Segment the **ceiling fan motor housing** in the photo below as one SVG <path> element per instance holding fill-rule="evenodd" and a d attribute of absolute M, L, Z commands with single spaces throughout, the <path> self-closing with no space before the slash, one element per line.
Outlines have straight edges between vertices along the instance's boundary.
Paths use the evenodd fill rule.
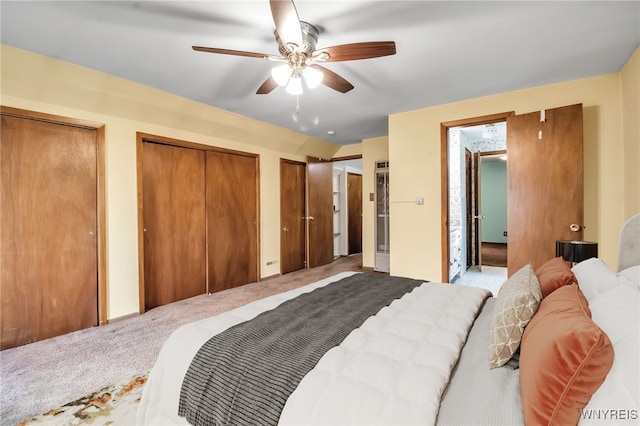
<path fill-rule="evenodd" d="M 317 40 L 318 42 L 319 31 L 317 27 L 304 21 L 300 21 L 303 45 L 300 51 L 309 57 L 316 50 Z M 276 29 L 274 32 L 280 54 L 286 58 L 292 52 L 282 41 Z"/>

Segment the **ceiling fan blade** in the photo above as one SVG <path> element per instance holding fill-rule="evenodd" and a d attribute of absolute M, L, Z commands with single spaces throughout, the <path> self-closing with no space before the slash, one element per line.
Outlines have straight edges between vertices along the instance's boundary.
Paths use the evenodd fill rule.
<path fill-rule="evenodd" d="M 270 76 L 269 76 L 258 89 L 256 93 L 257 94 L 267 94 L 274 90 L 277 86 L 277 84 L 275 80 Z"/>
<path fill-rule="evenodd" d="M 315 60 L 321 61 L 332 62 L 355 60 L 374 58 L 392 55 L 396 54 L 396 49 L 395 42 L 391 41 L 383 41 L 381 42 L 365 42 L 339 45 L 331 47 L 319 49 L 314 52 L 312 56 Z M 325 53 L 328 54 L 328 58 L 324 59 Z"/>
<path fill-rule="evenodd" d="M 328 87 L 342 93 L 346 93 L 354 88 L 354 86 L 341 76 L 330 70 L 317 64 L 314 64 L 310 67 L 314 68 L 323 73 L 322 83 Z"/>
<path fill-rule="evenodd" d="M 234 50 L 227 49 L 215 48 L 196 46 L 192 46 L 193 50 L 198 51 L 213 53 L 232 55 L 239 56 L 260 58 L 267 59 L 272 55 L 262 53 Z"/>
<path fill-rule="evenodd" d="M 280 38 L 283 42 L 285 46 L 289 44 L 295 44 L 301 50 L 303 46 L 302 30 L 296 8 L 292 0 L 270 0 L 270 6 L 277 33 Z"/>

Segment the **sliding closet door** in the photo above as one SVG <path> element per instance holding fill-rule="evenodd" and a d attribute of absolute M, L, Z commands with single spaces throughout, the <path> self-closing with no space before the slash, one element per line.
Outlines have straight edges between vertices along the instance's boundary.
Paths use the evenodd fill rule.
<path fill-rule="evenodd" d="M 97 135 L 97 130 L 24 118 L 3 115 L 1 121 L 0 154 L 2 205 L 0 216 L 1 254 L 0 261 L 1 325 L 1 349 L 12 347 L 98 325 Z"/>
<path fill-rule="evenodd" d="M 148 142 L 143 142 L 143 224 L 144 246 L 144 290 L 145 310 L 201 294 L 206 292 L 205 158 L 204 151 Z"/>
<path fill-rule="evenodd" d="M 254 156 L 211 151 L 206 151 L 206 194 L 209 292 L 214 292 L 257 281 L 258 276 L 258 158 Z"/>

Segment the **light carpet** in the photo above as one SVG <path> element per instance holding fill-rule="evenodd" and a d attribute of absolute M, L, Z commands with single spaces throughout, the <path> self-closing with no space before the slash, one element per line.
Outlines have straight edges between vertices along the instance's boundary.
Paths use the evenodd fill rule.
<path fill-rule="evenodd" d="M 12 426 L 60 407 L 72 401 L 76 401 L 112 385 L 126 383 L 135 376 L 151 369 L 163 344 L 174 330 L 185 324 L 225 312 L 259 299 L 304 285 L 343 271 L 362 271 L 361 254 L 338 259 L 331 264 L 307 270 L 298 271 L 278 277 L 211 294 L 205 294 L 153 309 L 141 315 L 18 347 L 0 351 L 0 424 Z"/>

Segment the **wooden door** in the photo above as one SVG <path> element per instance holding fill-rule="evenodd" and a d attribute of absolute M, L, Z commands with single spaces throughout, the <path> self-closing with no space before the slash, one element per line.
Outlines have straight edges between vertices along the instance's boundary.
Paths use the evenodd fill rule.
<path fill-rule="evenodd" d="M 541 122 L 541 111 L 507 117 L 507 136 L 508 162 L 507 166 L 508 228 L 508 272 L 510 276 L 528 262 L 536 268 L 555 256 L 555 240 L 582 240 L 583 210 L 583 191 L 582 104 L 545 110 L 546 122 Z M 580 226 L 580 230 L 574 232 L 570 230 L 571 223 Z"/>
<path fill-rule="evenodd" d="M 347 187 L 348 209 L 348 254 L 362 253 L 362 175 L 351 173 L 347 173 Z"/>
<path fill-rule="evenodd" d="M 465 212 L 466 222 L 466 258 L 464 263 L 465 267 L 462 272 L 464 273 L 473 262 L 473 248 L 474 244 L 472 244 L 473 239 L 473 225 L 474 219 L 473 208 L 474 204 L 473 195 L 474 192 L 473 187 L 474 180 L 473 173 L 473 155 L 469 149 L 465 148 L 465 186 L 466 208 Z"/>
<path fill-rule="evenodd" d="M 302 269 L 306 266 L 305 256 L 306 252 L 305 223 L 305 182 L 306 164 L 285 160 L 281 160 L 280 167 L 280 193 L 281 229 L 280 233 L 281 253 L 281 273 L 283 274 Z"/>
<path fill-rule="evenodd" d="M 0 261 L 1 325 L 1 350 L 98 325 L 97 160 L 97 130 L 24 118 L 1 115 L 0 153 L 2 204 L 0 228 L 1 254 Z"/>
<path fill-rule="evenodd" d="M 149 142 L 144 142 L 142 150 L 144 262 L 144 305 L 146 310 L 190 297 L 205 293 L 206 289 L 205 206 L 205 160 L 203 151 Z"/>
<path fill-rule="evenodd" d="M 309 157 L 307 164 L 307 235 L 308 267 L 312 268 L 333 262 L 333 202 L 332 198 L 333 190 L 333 163 L 325 160 Z"/>
<path fill-rule="evenodd" d="M 207 216 L 208 270 L 209 292 L 215 292 L 258 281 L 258 157 L 214 151 L 206 151 L 206 194 Z"/>
<path fill-rule="evenodd" d="M 476 198 L 475 202 L 476 208 L 476 237 L 477 263 L 478 271 L 482 273 L 482 266 L 483 262 L 482 257 L 482 230 L 484 217 L 482 207 L 482 156 L 480 152 L 476 153 L 475 163 L 476 193 Z"/>
<path fill-rule="evenodd" d="M 473 239 L 474 253 L 474 262 L 480 272 L 482 271 L 481 244 L 481 224 L 480 191 L 480 152 L 473 152 L 473 211 L 474 212 L 473 219 L 473 231 L 474 235 Z"/>

